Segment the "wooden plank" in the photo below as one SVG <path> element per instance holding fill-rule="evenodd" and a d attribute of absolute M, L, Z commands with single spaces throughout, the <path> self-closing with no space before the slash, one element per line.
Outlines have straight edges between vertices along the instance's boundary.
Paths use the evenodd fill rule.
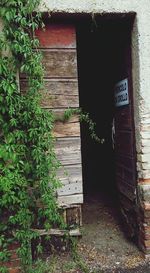
<path fill-rule="evenodd" d="M 115 124 L 116 130 L 131 130 L 133 125 L 132 122 L 131 110 L 131 106 L 129 105 L 128 107 L 122 108 L 121 107 L 116 109 L 115 118 Z"/>
<path fill-rule="evenodd" d="M 64 210 L 70 208 L 77 208 L 78 206 L 78 208 L 82 206 L 79 204 L 67 204 L 63 206 L 63 211 Z M 62 207 L 60 207 L 61 208 L 62 210 Z"/>
<path fill-rule="evenodd" d="M 39 39 L 40 43 L 40 48 L 76 48 L 76 32 L 75 27 L 74 25 L 62 24 L 56 24 L 52 23 L 50 24 L 46 24 L 46 26 L 44 30 L 43 29 L 39 29 L 35 31 L 35 34 L 38 39 Z"/>
<path fill-rule="evenodd" d="M 42 50 L 43 58 L 42 63 L 43 63 L 45 70 L 44 77 L 49 78 L 56 78 L 54 77 L 63 78 L 77 78 L 77 60 L 76 51 L 62 50 L 44 50 L 43 52 Z"/>
<path fill-rule="evenodd" d="M 67 234 L 71 236 L 80 236 L 81 234 L 79 228 L 75 228 L 77 229 L 73 229 L 68 231 L 68 230 L 52 229 L 47 230 L 43 229 L 32 229 L 33 231 L 38 233 L 39 235 L 40 233 L 40 236 L 50 235 L 61 236 L 67 235 Z"/>
<path fill-rule="evenodd" d="M 80 164 L 81 162 L 81 144 L 80 137 L 74 137 L 70 138 L 60 138 L 56 140 L 55 148 L 56 152 L 56 154 L 62 165 L 67 165 Z"/>
<path fill-rule="evenodd" d="M 74 96 L 73 94 L 69 96 L 67 95 L 62 95 L 58 94 L 56 95 L 51 94 L 48 92 L 43 92 L 43 97 L 41 101 L 41 106 L 44 108 L 50 109 L 57 108 L 68 108 L 70 107 L 75 108 L 79 107 L 79 105 L 78 96 Z"/>
<path fill-rule="evenodd" d="M 136 184 L 135 175 L 132 171 L 131 169 L 126 169 L 126 168 L 125 166 L 118 163 L 116 165 L 116 175 L 120 176 L 120 177 L 126 181 L 133 183 L 133 181 L 134 179 Z"/>
<path fill-rule="evenodd" d="M 133 208 L 133 201 L 130 200 L 130 199 L 120 192 L 119 191 L 118 195 L 120 202 L 121 206 L 122 206 L 128 210 L 132 210 Z"/>
<path fill-rule="evenodd" d="M 124 165 L 124 167 L 131 170 L 135 168 L 135 163 L 133 157 L 126 155 L 128 156 L 119 154 L 116 156 L 116 162 L 117 166 L 119 164 Z"/>
<path fill-rule="evenodd" d="M 72 79 L 62 80 L 56 80 L 52 79 L 54 80 L 45 80 L 44 85 L 45 83 L 45 92 L 43 92 L 44 95 L 41 103 L 42 107 L 47 108 L 58 108 L 79 107 L 79 99 L 78 88 L 78 84 L 77 80 Z"/>
<path fill-rule="evenodd" d="M 45 79 L 44 81 L 45 89 L 51 94 L 56 95 L 60 95 L 71 96 L 73 94 L 74 96 L 78 96 L 79 95 L 78 88 L 78 83 L 77 79 Z"/>
<path fill-rule="evenodd" d="M 43 54 L 42 62 L 44 69 L 44 77 L 47 78 L 77 78 L 77 61 L 76 50 L 67 50 L 59 49 L 61 50 L 53 49 L 44 49 L 46 50 L 41 50 L 42 56 Z M 27 76 L 23 73 L 20 74 L 20 79 L 25 79 L 26 77 Z"/>
<path fill-rule="evenodd" d="M 65 111 L 69 108 L 56 108 L 52 109 L 48 109 L 51 111 L 52 110 L 54 115 L 56 119 L 56 122 L 58 120 L 59 121 L 63 121 L 64 119 L 64 115 Z M 72 119 L 72 122 L 78 119 L 78 115 L 73 115 L 69 120 L 71 121 Z"/>
<path fill-rule="evenodd" d="M 64 211 L 66 211 L 66 215 L 67 225 L 68 226 L 71 228 L 78 226 L 78 227 L 82 226 L 82 214 L 81 205 L 75 208 L 69 208 Z"/>
<path fill-rule="evenodd" d="M 66 108 L 71 107 L 75 108 L 79 106 L 78 83 L 77 80 L 70 79 L 64 80 L 58 80 L 54 79 L 48 80 L 47 78 L 44 82 L 44 90 L 41 90 L 42 99 L 41 100 L 41 106 L 44 108 L 51 108 L 49 109 L 58 108 Z M 27 80 L 23 79 L 20 82 L 20 88 L 22 93 L 24 94 L 27 90 Z"/>
<path fill-rule="evenodd" d="M 129 200 L 134 201 L 136 196 L 135 187 L 130 185 L 124 181 L 123 180 L 123 179 L 118 176 L 116 176 L 116 180 L 119 191 L 129 199 Z"/>
<path fill-rule="evenodd" d="M 133 139 L 133 135 L 132 132 L 128 131 L 119 131 L 119 129 L 116 133 L 116 140 L 115 142 L 116 146 L 115 144 L 116 153 L 121 154 L 128 156 L 130 155 L 131 157 L 134 153 Z"/>
<path fill-rule="evenodd" d="M 64 166 L 58 170 L 57 175 L 63 185 L 74 183 L 82 183 L 82 165 L 80 164 L 75 164 L 77 165 L 72 165 Z"/>
<path fill-rule="evenodd" d="M 54 130 L 53 130 L 55 138 L 56 137 L 69 137 L 74 136 L 79 137 L 80 135 L 80 124 L 78 119 L 77 117 L 75 118 L 73 120 L 73 118 L 66 122 L 55 122 Z"/>
<path fill-rule="evenodd" d="M 83 194 L 74 194 L 76 195 L 64 196 L 58 196 L 58 204 L 60 207 L 64 207 L 68 205 L 77 204 L 82 204 L 83 202 Z"/>
<path fill-rule="evenodd" d="M 58 196 L 64 196 L 68 195 L 79 194 L 83 192 L 82 183 L 80 182 L 74 182 L 76 183 L 72 183 L 64 185 L 59 189 L 57 191 Z"/>

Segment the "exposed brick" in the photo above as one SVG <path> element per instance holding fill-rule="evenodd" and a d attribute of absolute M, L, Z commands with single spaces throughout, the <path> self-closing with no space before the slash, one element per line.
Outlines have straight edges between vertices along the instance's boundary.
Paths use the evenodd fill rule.
<path fill-rule="evenodd" d="M 150 231 L 144 229 L 140 231 L 141 237 L 145 240 L 150 240 Z"/>
<path fill-rule="evenodd" d="M 19 268 L 9 268 L 9 273 L 20 273 L 21 271 L 21 269 Z"/>
<path fill-rule="evenodd" d="M 20 265 L 20 260 L 17 254 L 17 249 L 19 248 L 19 244 L 17 242 L 13 242 L 13 243 L 9 245 L 8 250 L 10 254 L 10 256 L 9 261 L 1 263 L 0 262 L 0 266 L 4 266 L 7 267 L 9 273 L 17 273 L 21 272 Z"/>
<path fill-rule="evenodd" d="M 139 240 L 138 245 L 139 243 L 139 247 L 143 252 L 145 254 L 149 254 L 150 252 L 150 247 L 146 246 L 145 241 L 146 241 L 140 233 L 139 235 Z"/>
<path fill-rule="evenodd" d="M 6 266 L 8 268 L 14 268 L 20 266 L 20 259 L 16 259 L 18 260 L 11 260 L 7 262 L 4 262 L 1 264 L 0 265 Z"/>
<path fill-rule="evenodd" d="M 138 187 L 140 200 L 143 201 L 143 202 L 148 204 L 149 202 L 150 204 L 150 184 L 139 184 Z"/>
<path fill-rule="evenodd" d="M 142 184 L 150 184 L 150 179 L 139 179 L 139 183 Z"/>
<path fill-rule="evenodd" d="M 8 246 L 8 250 L 14 250 L 18 249 L 20 245 L 19 244 L 18 242 L 14 242 Z"/>
<path fill-rule="evenodd" d="M 15 250 L 12 250 L 10 254 L 11 254 L 10 260 L 14 260 L 18 258 L 18 256 Z"/>
<path fill-rule="evenodd" d="M 141 239 L 141 243 L 142 241 L 144 248 L 145 246 L 145 250 L 150 250 L 150 240 L 146 240 L 146 239 L 142 237 Z"/>

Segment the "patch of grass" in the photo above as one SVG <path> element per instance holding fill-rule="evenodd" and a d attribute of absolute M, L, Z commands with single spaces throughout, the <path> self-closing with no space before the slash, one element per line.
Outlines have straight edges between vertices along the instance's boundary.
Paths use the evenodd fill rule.
<path fill-rule="evenodd" d="M 66 262 L 62 267 L 63 271 L 64 272 L 72 270 L 70 271 L 74 270 L 77 270 L 77 265 L 75 261 L 70 261 Z"/>
<path fill-rule="evenodd" d="M 44 261 L 40 259 L 37 260 L 33 266 L 33 267 L 30 271 L 30 273 L 56 273 L 57 258 L 54 256 L 52 256 L 50 260 Z"/>
<path fill-rule="evenodd" d="M 71 254 L 72 258 L 76 265 L 78 269 L 80 269 L 82 273 L 104 273 L 98 269 L 93 269 L 95 270 L 90 269 L 90 268 L 83 259 L 78 252 L 77 245 L 77 240 L 72 238 L 71 240 L 72 244 L 72 249 Z"/>
<path fill-rule="evenodd" d="M 77 240 L 72 238 L 70 238 L 71 242 L 71 248 L 68 254 L 66 255 L 57 255 L 57 252 L 53 251 L 55 252 L 50 256 L 50 258 L 45 261 L 41 260 L 38 260 L 35 264 L 33 270 L 30 272 L 28 273 L 71 273 L 80 271 L 82 273 L 105 273 L 99 269 L 91 269 L 89 266 L 82 257 L 78 251 Z"/>

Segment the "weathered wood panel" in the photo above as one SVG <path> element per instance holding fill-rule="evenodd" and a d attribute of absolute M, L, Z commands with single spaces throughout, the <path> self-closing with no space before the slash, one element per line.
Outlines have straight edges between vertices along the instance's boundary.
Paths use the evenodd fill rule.
<path fill-rule="evenodd" d="M 45 31 L 41 30 L 36 30 L 36 36 L 39 38 L 41 51 L 43 55 L 43 64 L 45 68 L 44 78 L 45 84 L 44 90 L 41 90 L 42 97 L 41 101 L 41 105 L 43 108 L 53 110 L 55 115 L 59 119 L 55 124 L 53 132 L 54 136 L 57 138 L 55 147 L 57 156 L 63 166 L 58 172 L 58 177 L 64 186 L 57 191 L 59 206 L 68 206 L 83 203 L 82 186 L 82 174 L 80 140 L 80 125 L 78 116 L 74 116 L 66 122 L 60 121 L 64 113 L 65 109 L 79 107 L 78 81 L 77 78 L 77 65 L 76 42 L 76 35 L 75 26 L 70 25 L 50 24 L 46 24 Z M 26 75 L 20 75 L 21 81 L 21 92 L 25 93 L 27 89 L 27 82 Z M 74 213 L 79 220 L 81 219 L 81 215 L 77 215 Z"/>
<path fill-rule="evenodd" d="M 76 78 L 77 76 L 77 60 L 76 51 L 74 50 L 63 50 L 59 49 L 61 50 L 44 50 L 42 51 L 43 57 L 43 63 L 45 70 L 45 74 L 43 75 L 47 78 Z"/>
<path fill-rule="evenodd" d="M 81 183 L 82 185 L 82 165 L 80 164 L 75 164 L 77 165 L 72 165 L 64 166 L 59 169 L 57 173 L 58 178 L 60 179 L 63 185 L 74 183 Z"/>
<path fill-rule="evenodd" d="M 66 165 L 80 164 L 81 162 L 81 145 L 80 138 L 78 137 L 74 138 L 62 138 L 57 139 L 55 146 L 56 154 L 61 163 L 65 166 Z"/>
<path fill-rule="evenodd" d="M 45 79 L 44 83 L 45 87 L 46 90 L 51 94 L 56 95 L 60 95 L 71 96 L 73 94 L 74 96 L 78 96 L 79 95 L 78 90 L 78 83 L 77 79 L 60 79 L 62 80 L 54 79 Z"/>
<path fill-rule="evenodd" d="M 76 33 L 75 26 L 71 25 L 61 24 L 47 24 L 45 29 L 39 29 L 35 31 L 35 34 L 36 36 L 39 40 L 40 44 L 40 48 L 76 48 Z"/>
<path fill-rule="evenodd" d="M 45 50 L 41 50 L 41 52 L 43 56 L 42 61 L 44 69 L 44 77 L 47 78 L 77 78 L 77 61 L 76 50 L 69 50 L 59 49 L 61 50 L 53 49 L 47 49 Z M 26 78 L 26 75 L 23 73 L 21 73 L 20 76 L 21 80 L 23 78 Z"/>
<path fill-rule="evenodd" d="M 128 231 L 128 235 L 132 237 L 137 235 L 137 222 L 136 201 L 136 167 L 135 138 L 134 118 L 133 103 L 133 98 L 132 77 L 131 38 L 131 34 L 130 30 L 124 29 L 123 35 L 119 30 L 118 41 L 121 46 L 117 49 L 120 50 L 120 59 L 118 63 L 118 81 L 125 79 L 129 80 L 128 81 L 129 104 L 115 108 L 115 123 L 116 135 L 115 139 L 116 167 L 116 177 L 118 189 L 118 193 L 120 197 L 122 216 L 123 216 L 125 225 Z M 118 44 L 115 45 L 118 46 Z"/>
<path fill-rule="evenodd" d="M 78 226 L 82 226 L 82 216 L 81 205 L 77 206 L 73 208 L 68 208 L 66 211 L 66 221 L 68 226 L 72 228 Z"/>
<path fill-rule="evenodd" d="M 120 164 L 124 165 L 125 168 L 130 169 L 132 170 L 135 166 L 134 167 L 135 163 L 133 157 L 126 155 L 126 156 L 122 154 L 117 154 L 116 160 L 116 164 L 118 165 Z"/>
<path fill-rule="evenodd" d="M 79 182 L 72 183 L 64 185 L 59 190 L 58 188 L 57 192 L 59 196 L 64 196 L 69 195 L 78 194 L 83 192 L 82 188 L 82 184 L 80 180 Z"/>
<path fill-rule="evenodd" d="M 132 156 L 133 154 L 133 147 L 134 149 L 133 142 L 133 136 L 132 132 L 128 131 L 121 131 L 117 130 L 116 133 L 116 147 L 115 145 L 116 151 L 116 155 L 118 151 L 119 154 L 127 155 L 128 157 L 129 155 Z"/>
<path fill-rule="evenodd" d="M 45 108 L 62 108 L 75 107 L 73 108 L 79 107 L 79 101 L 78 88 L 78 84 L 77 80 L 68 80 L 70 79 L 64 80 L 56 80 L 52 79 L 54 80 L 45 80 L 45 91 L 42 92 L 43 96 L 43 98 L 41 102 L 41 106 Z"/>
<path fill-rule="evenodd" d="M 115 110 L 117 111 L 116 117 L 116 121 L 115 119 L 116 125 L 116 131 L 117 129 L 122 130 L 132 130 L 132 125 L 131 110 L 131 106 L 129 105 L 128 107 L 121 109 L 123 108 L 119 108 Z"/>
<path fill-rule="evenodd" d="M 67 137 L 76 136 L 74 137 L 80 136 L 80 125 L 79 120 L 76 116 L 73 120 L 73 118 L 68 120 L 69 121 L 63 122 L 55 122 L 54 131 L 54 136 L 57 137 Z"/>
<path fill-rule="evenodd" d="M 117 180 L 117 183 L 119 191 L 129 199 L 129 200 L 134 201 L 135 199 L 135 190 L 134 186 L 132 186 L 127 183 L 126 184 L 124 180 L 123 182 L 123 179 L 118 176 L 116 180 Z"/>
<path fill-rule="evenodd" d="M 134 174 L 133 173 L 131 170 L 132 169 L 126 169 L 124 165 L 118 164 L 117 163 L 116 171 L 116 175 L 119 176 L 129 184 L 132 184 L 133 185 Z"/>
<path fill-rule="evenodd" d="M 79 107 L 78 87 L 78 83 L 77 80 L 68 80 L 70 79 L 64 80 L 58 80 L 54 79 L 48 80 L 46 79 L 44 82 L 45 87 L 44 90 L 41 90 L 42 97 L 41 102 L 41 106 L 44 108 L 52 108 L 50 109 L 57 108 L 65 108 L 72 107 L 74 108 Z M 27 88 L 27 80 L 23 79 L 22 79 L 20 83 L 20 89 L 23 94 L 26 92 Z"/>
<path fill-rule="evenodd" d="M 59 236 L 63 236 L 67 234 L 69 234 L 71 236 L 80 236 L 81 234 L 79 228 L 77 228 L 75 229 L 70 230 L 67 232 L 66 230 L 54 229 L 48 229 L 50 230 L 42 229 L 32 229 L 33 231 L 38 233 L 39 235 L 40 233 L 40 236 L 50 235 Z"/>
<path fill-rule="evenodd" d="M 129 211 L 133 209 L 133 201 L 130 200 L 130 199 L 120 192 L 119 191 L 119 195 L 118 195 L 120 202 L 122 206 L 123 207 L 127 209 L 125 210 L 129 210 Z"/>
<path fill-rule="evenodd" d="M 82 204 L 83 202 L 83 194 L 73 194 L 75 195 L 65 196 L 58 196 L 58 205 L 63 207 L 74 204 Z"/>

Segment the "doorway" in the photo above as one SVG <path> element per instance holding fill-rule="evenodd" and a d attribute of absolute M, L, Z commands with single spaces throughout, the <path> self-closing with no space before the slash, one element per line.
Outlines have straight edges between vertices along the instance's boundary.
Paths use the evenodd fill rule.
<path fill-rule="evenodd" d="M 83 217 L 84 232 L 86 233 L 85 241 L 83 238 L 83 243 L 88 249 L 87 242 L 89 241 L 95 250 L 97 248 L 103 249 L 103 254 L 120 255 L 125 255 L 129 252 L 132 253 L 139 253 L 134 244 L 128 241 L 126 237 L 136 241 L 137 231 L 136 214 L 133 210 L 133 205 L 135 198 L 133 192 L 136 186 L 135 148 L 131 149 L 131 144 L 133 147 L 134 131 L 133 104 L 132 85 L 131 36 L 134 17 L 123 17 L 119 18 L 115 17 L 105 18 L 101 18 L 97 16 L 96 19 L 88 19 L 77 25 L 77 46 L 78 68 L 79 92 L 79 100 L 82 110 L 89 113 L 90 117 L 96 124 L 95 130 L 97 135 L 104 140 L 103 144 L 96 143 L 90 136 L 87 124 L 81 124 L 81 143 L 83 178 L 83 190 L 84 194 Z M 114 96 L 115 85 L 125 79 L 128 81 L 128 87 L 129 103 L 118 107 L 115 103 Z M 128 226 L 126 220 L 130 222 Z"/>
<path fill-rule="evenodd" d="M 115 193 L 114 170 L 114 153 L 112 145 L 112 125 L 114 113 L 113 92 L 116 79 L 118 60 L 115 58 L 118 58 L 118 49 L 115 44 L 115 39 L 112 25 L 105 22 L 100 23 L 98 22 L 86 22 L 77 29 L 77 48 L 78 58 L 79 92 L 79 98 L 80 106 L 84 111 L 89 113 L 90 117 L 96 124 L 96 133 L 101 139 L 105 139 L 102 145 L 91 139 L 89 133 L 87 124 L 81 124 L 81 141 L 82 157 L 84 192 L 84 196 L 85 198 L 92 194 L 103 191 L 111 192 Z"/>

